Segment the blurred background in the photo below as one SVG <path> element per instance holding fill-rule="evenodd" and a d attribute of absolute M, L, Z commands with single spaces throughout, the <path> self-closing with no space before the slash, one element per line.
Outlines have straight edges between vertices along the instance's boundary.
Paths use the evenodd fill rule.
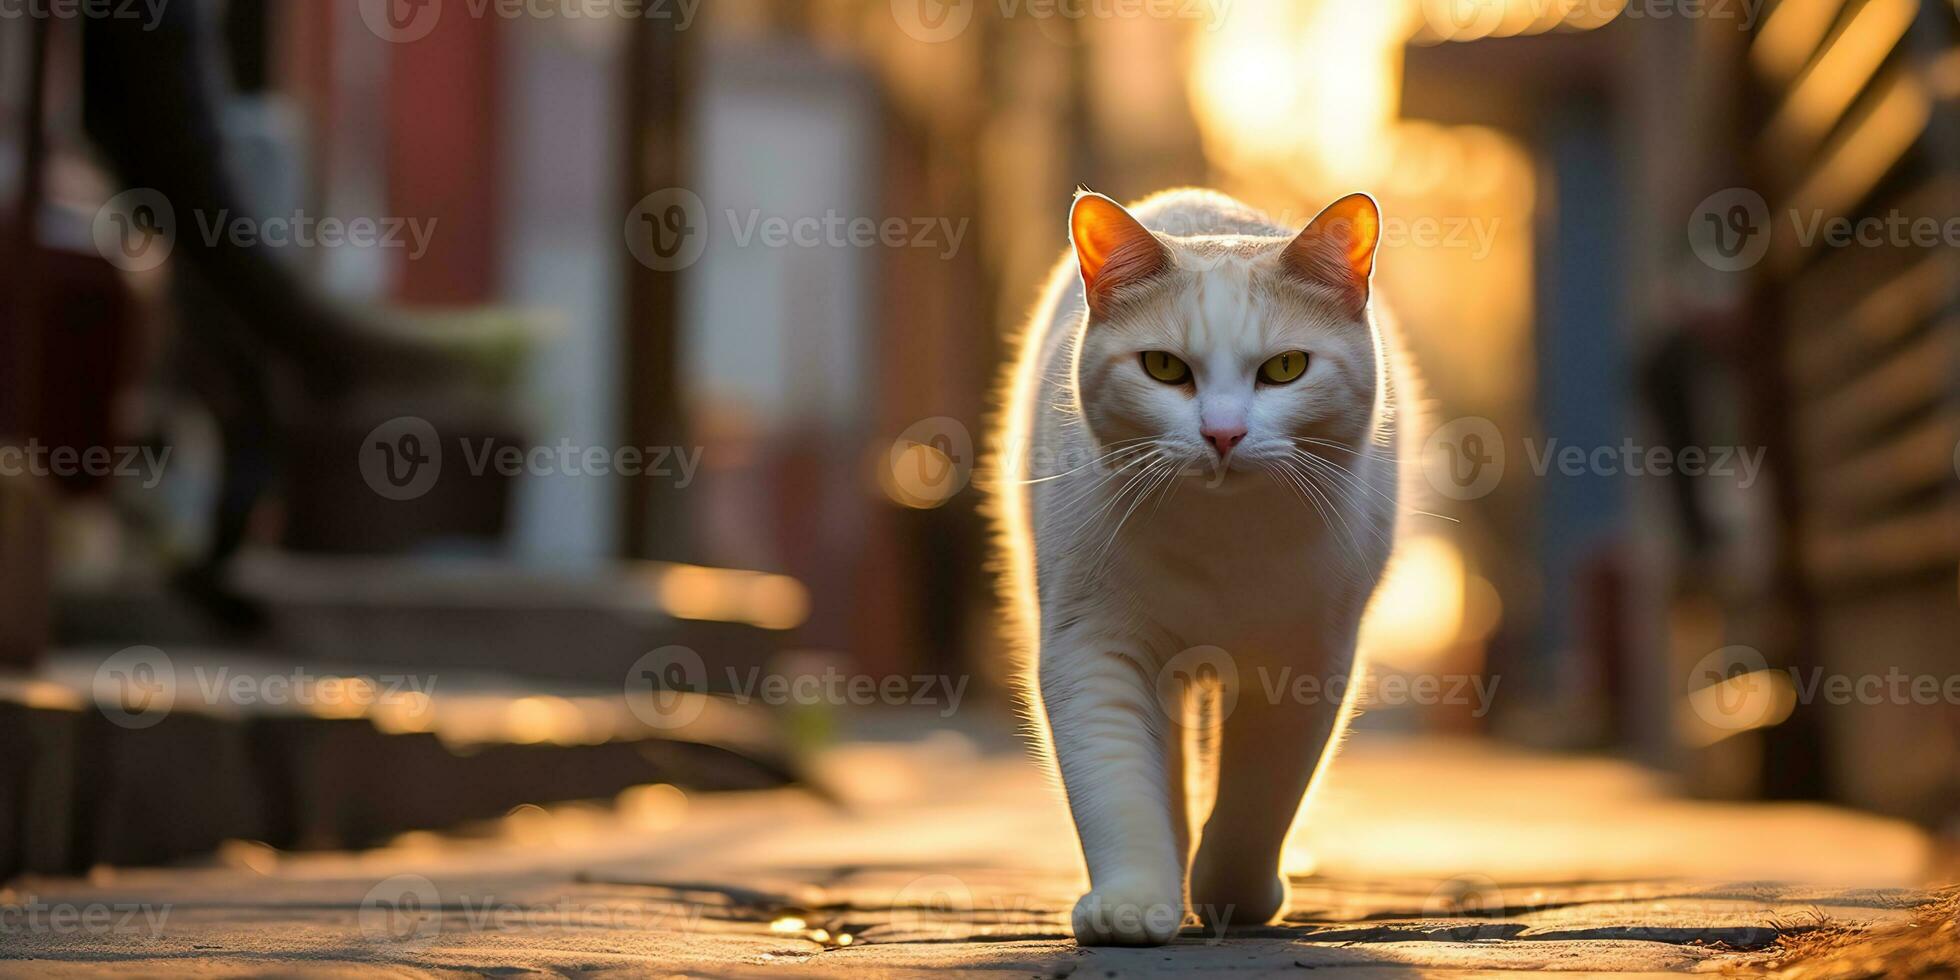
<path fill-rule="evenodd" d="M 0 17 L 0 875 L 165 861 L 243 839 L 280 848 L 358 846 L 547 801 L 621 796 L 657 816 L 669 795 L 800 781 L 808 752 L 842 738 L 955 730 L 983 745 L 1009 745 L 1013 721 L 975 464 L 989 449 L 990 396 L 1021 320 L 1066 243 L 1064 216 L 1078 184 L 1127 200 L 1174 185 L 1211 185 L 1300 225 L 1342 192 L 1370 190 L 1387 214 L 1376 284 L 1422 366 L 1436 435 L 1418 447 L 1430 490 L 1367 632 L 1378 676 L 1478 680 L 1492 696 L 1390 699 L 1360 726 L 1612 753 L 1667 771 L 1701 797 L 1832 800 L 1951 830 L 1960 800 L 1960 427 L 1960 21 L 1950 0 L 533 0 L 157 0 L 152 4 L 27 4 Z M 782 678 L 966 679 L 956 713 L 887 696 L 731 697 L 753 673 Z M 1834 699 L 1812 679 L 1896 676 L 1916 693 Z"/>

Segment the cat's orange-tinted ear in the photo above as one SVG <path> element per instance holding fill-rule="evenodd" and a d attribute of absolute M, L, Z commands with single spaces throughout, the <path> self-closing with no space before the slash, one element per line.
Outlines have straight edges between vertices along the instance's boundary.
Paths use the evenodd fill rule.
<path fill-rule="evenodd" d="M 1357 192 L 1343 197 L 1323 209 L 1285 249 L 1282 260 L 1289 271 L 1311 282 L 1330 287 L 1346 298 L 1357 315 L 1368 303 L 1375 254 L 1380 236 L 1380 212 L 1374 199 L 1369 194 Z"/>
<path fill-rule="evenodd" d="M 1078 192 L 1070 213 L 1070 233 L 1085 289 L 1088 305 L 1092 313 L 1104 313 L 1117 290 L 1147 279 L 1167 269 L 1171 260 L 1163 244 L 1125 209 L 1108 197 L 1085 190 Z"/>

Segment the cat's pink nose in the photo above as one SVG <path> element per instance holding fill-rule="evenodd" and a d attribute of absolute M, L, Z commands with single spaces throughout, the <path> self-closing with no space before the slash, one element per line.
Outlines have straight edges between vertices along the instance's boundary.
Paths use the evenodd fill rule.
<path fill-rule="evenodd" d="M 1227 426 L 1206 426 L 1201 428 L 1201 435 L 1213 446 L 1220 458 L 1224 457 L 1247 435 L 1247 429 L 1243 424 Z"/>

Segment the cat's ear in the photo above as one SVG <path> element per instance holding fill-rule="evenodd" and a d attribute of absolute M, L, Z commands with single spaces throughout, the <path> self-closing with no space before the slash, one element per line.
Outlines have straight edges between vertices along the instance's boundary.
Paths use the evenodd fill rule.
<path fill-rule="evenodd" d="M 1070 233 L 1091 313 L 1104 314 L 1116 292 L 1124 287 L 1139 283 L 1168 269 L 1171 263 L 1169 253 L 1162 243 L 1124 208 L 1106 196 L 1084 190 L 1078 192 L 1070 213 Z"/>
<path fill-rule="evenodd" d="M 1355 315 L 1359 315 L 1368 302 L 1375 255 L 1380 235 L 1380 212 L 1374 199 L 1369 194 L 1356 192 L 1339 199 L 1322 210 L 1284 250 L 1282 260 L 1288 272 L 1307 281 L 1330 288 L 1343 297 Z"/>

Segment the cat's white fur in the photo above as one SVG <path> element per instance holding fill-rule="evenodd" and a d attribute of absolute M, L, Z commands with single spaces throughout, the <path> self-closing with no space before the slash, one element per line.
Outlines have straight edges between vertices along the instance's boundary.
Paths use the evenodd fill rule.
<path fill-rule="evenodd" d="M 1008 382 L 993 468 L 994 504 L 1008 606 L 1027 658 L 1024 672 L 1032 729 L 1063 783 L 1088 868 L 1091 888 L 1073 910 L 1074 934 L 1084 944 L 1157 944 L 1174 937 L 1188 909 L 1209 925 L 1263 923 L 1280 913 L 1287 897 L 1279 857 L 1297 809 L 1331 756 L 1352 705 L 1267 695 L 1276 678 L 1312 675 L 1327 683 L 1357 674 L 1357 625 L 1389 557 L 1398 517 L 1398 395 L 1403 363 L 1392 335 L 1369 308 L 1356 312 L 1282 258 L 1295 233 L 1223 194 L 1188 189 L 1161 193 L 1130 210 L 1168 248 L 1172 267 L 1124 292 L 1120 309 L 1091 317 L 1076 251 L 1057 267 L 1034 313 Z M 1217 752 L 1203 768 L 1216 776 L 1212 806 L 1193 856 L 1185 771 L 1207 744 Z M 1215 414 L 1241 414 L 1248 430 L 1224 469 L 1199 428 Z M 1288 385 L 1255 385 L 1254 373 L 1264 359 L 1285 349 L 1310 352 L 1307 374 Z M 1187 715 L 1187 676 L 1210 667 L 1237 678 L 1235 698 L 1212 691 L 1206 713 Z M 1143 350 L 1169 350 L 1190 363 L 1194 385 L 1168 386 L 1143 372 Z M 1187 734 L 1194 716 L 1214 729 L 1199 739 Z"/>

